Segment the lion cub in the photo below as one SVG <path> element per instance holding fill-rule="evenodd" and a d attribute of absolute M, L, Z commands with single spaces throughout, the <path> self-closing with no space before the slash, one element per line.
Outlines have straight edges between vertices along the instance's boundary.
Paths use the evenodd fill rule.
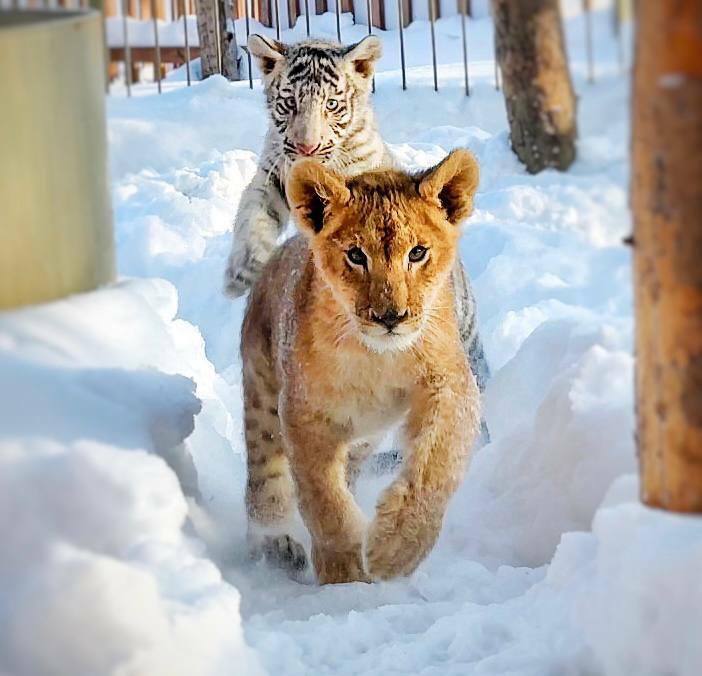
<path fill-rule="evenodd" d="M 294 571 L 306 567 L 305 551 L 290 535 L 289 525 L 297 505 L 312 538 L 312 559 L 320 583 L 390 578 L 411 573 L 431 550 L 439 533 L 447 503 L 462 477 L 465 462 L 480 424 L 479 393 L 462 348 L 457 325 L 451 278 L 461 221 L 469 215 L 478 181 L 478 166 L 469 151 L 455 150 L 439 165 L 415 177 L 398 171 L 376 171 L 348 179 L 309 159 L 296 164 L 285 186 L 301 235 L 286 242 L 266 266 L 250 297 L 242 332 L 243 369 L 248 476 L 246 499 L 251 538 L 269 559 Z M 379 497 L 375 517 L 368 527 L 350 489 L 359 466 L 390 426 L 404 419 L 405 457 L 398 477 Z"/>

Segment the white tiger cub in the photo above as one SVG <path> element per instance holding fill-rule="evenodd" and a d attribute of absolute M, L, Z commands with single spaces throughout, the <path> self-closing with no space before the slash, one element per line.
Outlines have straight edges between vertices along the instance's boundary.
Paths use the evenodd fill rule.
<path fill-rule="evenodd" d="M 269 259 L 289 218 L 289 207 L 283 189 L 293 162 L 302 157 L 311 157 L 332 169 L 347 176 L 354 176 L 375 169 L 391 168 L 394 160 L 379 133 L 374 113 L 368 101 L 375 63 L 382 53 L 382 44 L 376 36 L 369 36 L 351 46 L 315 39 L 289 45 L 254 34 L 248 39 L 248 48 L 262 71 L 270 122 L 256 174 L 243 193 L 234 224 L 232 248 L 225 273 L 224 288 L 226 295 L 237 297 L 247 292 Z M 489 371 L 478 332 L 474 299 L 462 267 L 459 263 L 453 273 L 459 326 L 464 347 L 480 390 L 484 389 Z"/>
<path fill-rule="evenodd" d="M 242 196 L 234 225 L 233 244 L 225 276 L 225 293 L 234 297 L 244 294 L 255 280 L 275 247 L 278 236 L 287 223 L 289 211 L 283 188 L 293 162 L 300 157 L 313 157 L 327 166 L 347 175 L 354 175 L 373 169 L 392 165 L 392 159 L 380 136 L 368 98 L 374 63 L 382 53 L 378 37 L 370 36 L 355 45 L 344 46 L 321 40 L 309 40 L 290 46 L 258 35 L 250 35 L 248 48 L 260 67 L 267 99 L 270 124 L 257 172 Z"/>

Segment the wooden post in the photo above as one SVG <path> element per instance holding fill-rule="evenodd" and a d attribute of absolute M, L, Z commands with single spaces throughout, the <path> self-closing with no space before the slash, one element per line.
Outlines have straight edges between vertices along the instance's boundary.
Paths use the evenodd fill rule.
<path fill-rule="evenodd" d="M 233 32 L 227 31 L 225 0 L 198 0 L 196 7 L 202 74 L 204 78 L 221 71 L 224 76 L 231 80 L 240 80 L 240 73 L 238 68 L 236 38 Z"/>
<path fill-rule="evenodd" d="M 632 206 L 634 218 L 634 260 L 636 320 L 638 444 L 642 500 L 649 505 L 677 511 L 702 513 L 702 57 L 702 0 L 679 0 L 672 2 L 641 0 L 637 7 L 638 30 L 636 44 L 633 109 Z"/>
<path fill-rule="evenodd" d="M 529 172 L 536 173 L 548 167 L 566 170 L 575 158 L 576 120 L 576 100 L 571 81 L 565 49 L 560 11 L 558 0 L 492 0 L 492 12 L 495 25 L 496 49 L 510 127 L 512 148 Z"/>

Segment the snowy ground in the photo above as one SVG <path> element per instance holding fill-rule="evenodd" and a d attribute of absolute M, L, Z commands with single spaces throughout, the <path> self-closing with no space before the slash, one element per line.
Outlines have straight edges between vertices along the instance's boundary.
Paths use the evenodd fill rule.
<path fill-rule="evenodd" d="M 243 463 L 238 333 L 244 304 L 223 299 L 220 288 L 232 217 L 243 187 L 253 174 L 266 123 L 260 87 L 213 78 L 187 90 L 175 81 L 166 95 L 109 100 L 109 130 L 119 267 L 125 279 L 112 288 L 35 309 L 0 314 L 0 625 L 0 673 L 18 675 L 67 674 L 167 675 L 346 674 L 690 675 L 702 674 L 702 519 L 658 513 L 638 505 L 633 436 L 630 259 L 622 240 L 631 230 L 628 206 L 628 80 L 621 73 L 605 14 L 596 17 L 597 83 L 586 84 L 581 17 L 568 20 L 568 39 L 579 103 L 579 159 L 567 174 L 527 175 L 509 150 L 503 99 L 494 89 L 490 22 L 470 22 L 472 97 L 464 97 L 458 21 L 439 21 L 440 94 L 432 92 L 426 24 L 416 23 L 404 34 L 413 52 L 407 93 L 400 90 L 395 35 L 383 36 L 386 47 L 374 99 L 383 134 L 408 168 L 429 165 L 455 146 L 469 146 L 481 161 L 482 177 L 475 213 L 466 225 L 460 251 L 475 285 L 483 336 L 494 374 L 484 401 L 493 441 L 478 452 L 453 502 L 438 546 L 411 578 L 391 583 L 326 587 L 294 582 L 247 560 L 244 544 Z M 367 510 L 388 476 L 364 480 L 360 495 Z M 348 39 L 363 36 L 363 27 L 346 27 Z M 318 26 L 334 32 L 330 14 Z"/>

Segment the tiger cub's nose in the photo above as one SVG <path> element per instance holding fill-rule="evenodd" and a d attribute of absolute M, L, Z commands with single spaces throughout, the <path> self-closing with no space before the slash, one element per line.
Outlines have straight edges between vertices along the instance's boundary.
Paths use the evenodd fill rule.
<path fill-rule="evenodd" d="M 318 148 L 319 144 L 314 145 L 302 143 L 298 143 L 294 146 L 299 154 L 305 156 L 312 156 Z"/>
<path fill-rule="evenodd" d="M 383 315 L 379 315 L 372 311 L 371 316 L 372 321 L 382 325 L 390 331 L 407 318 L 408 314 L 407 310 L 400 314 L 393 310 L 388 310 Z"/>

